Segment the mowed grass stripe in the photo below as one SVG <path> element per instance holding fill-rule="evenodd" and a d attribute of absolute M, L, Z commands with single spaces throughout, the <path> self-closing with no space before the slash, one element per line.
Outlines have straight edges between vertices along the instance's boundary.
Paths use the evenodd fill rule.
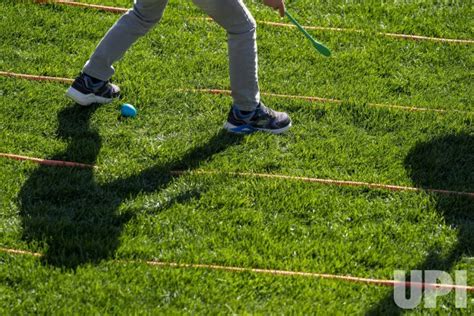
<path fill-rule="evenodd" d="M 368 103 L 367 105 L 371 107 L 376 107 L 393 109 L 409 111 L 432 112 L 444 113 L 449 112 L 453 112 L 465 114 L 473 114 L 474 112 L 451 109 L 425 108 L 416 106 L 407 106 L 390 104 L 374 103 Z M 12 78 L 24 79 L 34 81 L 46 81 L 70 84 L 75 80 L 67 78 L 43 76 L 2 71 L 0 71 L 0 76 Z M 291 95 L 266 92 L 261 92 L 261 95 L 271 97 L 290 99 L 298 99 L 311 102 L 331 103 L 336 104 L 342 104 L 344 101 L 336 99 L 324 98 L 323 97 L 311 96 Z M 230 95 L 232 90 L 212 89 L 197 89 L 189 88 L 187 89 L 177 89 L 177 91 L 203 93 Z"/>
<path fill-rule="evenodd" d="M 451 284 L 436 283 L 416 282 L 408 282 L 393 280 L 388 280 L 367 278 L 357 277 L 349 275 L 338 275 L 321 273 L 298 271 L 292 271 L 271 269 L 251 268 L 245 267 L 225 266 L 213 264 L 185 263 L 154 261 L 130 261 L 117 259 L 116 262 L 125 264 L 144 263 L 151 266 L 160 267 L 177 268 L 218 270 L 228 272 L 250 272 L 260 274 L 265 274 L 279 276 L 288 276 L 305 277 L 318 278 L 346 282 L 351 282 L 360 283 L 378 286 L 394 287 L 401 286 L 408 288 L 436 289 L 455 290 L 474 292 L 474 286 Z M 42 254 L 23 250 L 4 248 L 0 246 L 0 252 L 15 255 L 26 255 L 36 257 L 42 257 Z"/>
<path fill-rule="evenodd" d="M 114 13 L 125 13 L 130 9 L 124 8 L 92 4 L 63 0 L 33 0 L 37 3 L 42 4 L 46 3 L 53 4 L 60 4 L 78 7 L 96 9 L 102 11 Z M 430 41 L 451 43 L 470 44 L 474 44 L 474 40 L 468 39 L 439 38 L 420 35 L 413 35 L 392 33 L 376 32 L 377 35 L 402 39 L 417 40 L 426 40 Z M 343 28 L 338 28 L 315 26 L 302 26 L 309 30 L 328 31 L 358 33 L 364 33 L 364 30 Z M 295 28 L 295 26 L 291 24 L 257 20 L 257 23 L 272 26 Z M 200 18 L 209 21 L 213 21 L 213 18 Z"/>

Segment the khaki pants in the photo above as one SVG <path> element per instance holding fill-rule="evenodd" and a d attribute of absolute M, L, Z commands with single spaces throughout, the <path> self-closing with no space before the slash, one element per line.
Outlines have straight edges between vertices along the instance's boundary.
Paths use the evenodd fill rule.
<path fill-rule="evenodd" d="M 256 24 L 251 14 L 241 0 L 192 0 L 195 4 L 209 15 L 222 27 L 228 32 L 228 39 L 229 61 L 231 87 L 234 104 L 240 111 L 253 111 L 260 101 L 258 82 L 258 65 L 256 35 Z M 83 72 L 93 77 L 106 81 L 114 74 L 113 63 L 121 58 L 134 42 L 149 31 L 152 27 L 160 21 L 168 0 L 135 0 L 133 8 L 123 15 L 106 34 L 84 67 Z"/>

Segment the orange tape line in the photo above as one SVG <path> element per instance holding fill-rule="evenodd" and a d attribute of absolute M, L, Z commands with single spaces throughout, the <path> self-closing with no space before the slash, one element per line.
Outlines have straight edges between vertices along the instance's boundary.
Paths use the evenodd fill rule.
<path fill-rule="evenodd" d="M 202 174 L 217 175 L 221 174 L 225 175 L 247 177 L 267 178 L 276 179 L 293 180 L 305 182 L 348 187 L 365 187 L 373 189 L 383 189 L 393 191 L 428 192 L 448 195 L 456 195 L 474 198 L 474 192 L 465 192 L 445 190 L 440 189 L 420 188 L 404 186 L 392 185 L 373 183 L 353 181 L 314 178 L 273 174 L 238 172 L 230 172 L 204 171 L 198 170 L 193 172 L 181 171 L 172 171 L 171 174 L 180 175 L 189 173 L 192 174 Z"/>
<path fill-rule="evenodd" d="M 431 112 L 444 113 L 453 112 L 467 114 L 472 114 L 473 112 L 459 110 L 453 109 L 448 110 L 442 109 L 428 108 L 412 106 L 406 106 L 389 104 L 373 103 L 367 103 L 368 106 L 386 108 L 397 109 L 415 112 Z M 261 92 L 261 95 L 266 96 L 308 101 L 311 102 L 316 102 L 327 103 L 340 104 L 344 101 L 338 99 L 326 98 L 311 96 L 290 95 Z M 206 93 L 218 95 L 231 95 L 231 90 L 211 89 L 181 89 L 177 91 L 191 92 L 202 93 Z"/>
<path fill-rule="evenodd" d="M 14 249 L 12 249 L 4 248 L 0 247 L 0 252 L 11 254 L 20 255 L 27 255 L 37 257 L 42 257 L 43 255 L 44 254 L 27 251 Z"/>
<path fill-rule="evenodd" d="M 279 270 L 271 269 L 249 268 L 217 265 L 211 264 L 193 264 L 169 262 L 151 261 L 145 261 L 146 265 L 162 267 L 183 268 L 218 270 L 229 272 L 249 272 L 261 274 L 266 274 L 284 276 L 294 276 L 318 278 L 330 280 L 336 280 L 366 284 L 393 287 L 397 286 L 414 287 L 429 289 L 453 289 L 464 290 L 470 292 L 474 292 L 474 287 L 472 286 L 441 284 L 436 284 L 416 282 L 409 282 L 390 280 L 366 278 L 343 275 L 326 274 L 320 273 Z M 21 250 L 2 248 L 0 246 L 0 252 L 16 255 L 27 255 L 37 257 L 42 257 L 43 254 Z M 127 264 L 136 263 L 142 263 L 139 261 L 134 261 L 118 260 L 118 262 Z"/>
<path fill-rule="evenodd" d="M 102 11 L 110 12 L 115 13 L 124 13 L 128 11 L 128 9 L 124 8 L 108 6 L 99 5 L 83 3 L 65 0 L 35 0 L 36 3 L 43 4 L 47 3 L 48 4 L 61 4 L 71 6 L 79 7 L 96 9 Z"/>
<path fill-rule="evenodd" d="M 261 94 L 266 96 L 275 97 L 285 98 L 296 99 L 304 100 L 313 102 L 334 103 L 339 104 L 343 102 L 340 100 L 335 99 L 318 97 L 312 96 L 303 96 L 291 95 L 281 94 L 262 92 Z M 231 90 L 211 89 L 183 89 L 180 91 L 186 91 L 203 93 L 207 93 L 219 95 L 220 94 L 227 95 L 231 95 Z"/>
<path fill-rule="evenodd" d="M 212 175 L 223 175 L 247 177 L 267 178 L 276 179 L 293 180 L 305 182 L 339 186 L 346 187 L 365 187 L 373 189 L 381 189 L 393 191 L 429 192 L 447 195 L 456 195 L 474 198 L 474 192 L 465 192 L 445 190 L 440 189 L 420 188 L 404 186 L 391 185 L 374 183 L 351 181 L 315 178 L 272 174 L 238 172 L 229 172 L 209 171 L 197 170 L 192 172 L 184 171 L 171 171 L 170 174 L 175 175 L 191 174 Z M 66 167 L 93 168 L 99 168 L 95 165 L 72 162 L 42 159 L 11 154 L 0 153 L 0 157 L 8 158 L 16 160 L 20 160 L 29 161 L 43 165 Z"/>
<path fill-rule="evenodd" d="M 331 280 L 338 280 L 351 282 L 393 287 L 397 286 L 416 287 L 427 289 L 456 289 L 465 290 L 470 292 L 474 292 L 474 287 L 470 286 L 442 284 L 436 284 L 416 282 L 409 282 L 389 280 L 366 278 L 343 275 L 326 274 L 309 272 L 293 271 L 253 268 L 247 268 L 206 264 L 169 263 L 156 261 L 146 261 L 148 265 L 165 267 L 186 268 L 201 268 L 215 270 L 220 270 L 230 272 L 250 272 L 264 274 L 288 276 L 297 276 L 319 278 Z"/>
<path fill-rule="evenodd" d="M 461 39 L 443 38 L 431 37 L 419 35 L 412 35 L 393 33 L 385 33 L 379 32 L 378 35 L 382 35 L 384 36 L 397 38 L 415 40 L 426 40 L 440 42 L 454 43 L 469 44 L 473 44 L 474 40 L 466 39 Z"/>
<path fill-rule="evenodd" d="M 10 72 L 0 71 L 0 76 L 7 77 L 23 79 L 35 81 L 48 81 L 69 84 L 73 83 L 73 79 L 57 77 L 42 76 L 36 75 L 21 74 L 17 73 Z"/>
<path fill-rule="evenodd" d="M 0 71 L 0 76 L 23 79 L 35 81 L 48 81 L 70 84 L 75 80 L 70 78 L 54 77 L 33 75 L 16 73 L 10 72 Z M 472 112 L 453 109 L 449 110 L 425 108 L 421 107 L 374 103 L 368 103 L 367 106 L 377 107 L 397 109 L 411 111 L 428 112 L 428 111 L 441 113 L 454 112 L 458 113 L 471 114 Z M 303 100 L 311 102 L 319 102 L 326 103 L 341 104 L 343 101 L 336 99 L 313 96 L 305 96 L 281 94 L 262 92 L 261 94 L 265 96 L 274 97 L 293 99 Z M 208 93 L 218 95 L 220 94 L 225 95 L 231 95 L 231 90 L 213 89 L 178 89 L 177 91 L 204 93 Z"/>
<path fill-rule="evenodd" d="M 469 44 L 473 44 L 474 40 L 431 37 L 419 35 L 413 35 L 394 33 L 377 32 L 376 34 L 378 35 L 396 38 L 414 40 L 425 40 L 430 41 L 452 43 Z M 113 13 L 126 13 L 129 9 L 125 8 L 108 6 L 90 4 L 64 0 L 36 0 L 37 3 L 53 3 L 86 8 L 90 8 Z M 305 26 L 303 27 L 309 30 L 330 31 L 341 32 L 364 33 L 364 30 L 346 28 L 311 26 Z M 296 26 L 286 23 L 266 21 L 257 21 L 257 23 L 266 25 L 282 27 L 293 28 Z M 210 18 L 202 18 L 208 20 L 213 20 Z"/>
<path fill-rule="evenodd" d="M 12 159 L 20 161 L 29 161 L 40 164 L 40 165 L 55 166 L 70 167 L 87 168 L 91 169 L 92 168 L 98 168 L 97 166 L 89 164 L 85 164 L 81 163 L 64 161 L 52 160 L 43 159 L 24 156 L 12 154 L 2 153 L 0 153 L 0 157 Z"/>
<path fill-rule="evenodd" d="M 468 44 L 473 44 L 474 40 L 468 39 L 459 39 L 445 38 L 431 37 L 419 35 L 412 35 L 396 33 L 377 32 L 376 34 L 382 36 L 397 38 L 401 39 L 416 40 L 423 40 L 430 41 L 451 43 Z M 329 27 L 315 26 L 302 26 L 307 30 L 330 31 L 336 32 L 357 33 L 365 33 L 364 30 L 348 28 Z M 292 28 L 296 28 L 296 26 L 292 24 L 278 22 L 264 21 L 259 20 L 257 23 L 265 25 L 281 27 Z M 208 21 L 213 21 L 213 19 L 208 17 L 202 18 L 195 18 Z"/>

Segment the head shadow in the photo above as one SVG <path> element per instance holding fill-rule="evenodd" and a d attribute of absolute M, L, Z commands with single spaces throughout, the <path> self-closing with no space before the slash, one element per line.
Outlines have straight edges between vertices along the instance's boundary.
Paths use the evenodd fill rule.
<path fill-rule="evenodd" d="M 191 170 L 198 167 L 213 156 L 231 146 L 239 143 L 242 138 L 237 135 L 231 135 L 221 130 L 215 134 L 206 142 L 193 148 L 181 157 L 169 163 L 155 165 L 135 175 L 118 179 L 104 184 L 98 184 L 95 180 L 94 169 L 40 166 L 31 174 L 20 190 L 18 197 L 22 222 L 22 237 L 26 242 L 35 244 L 44 249 L 43 263 L 68 269 L 74 269 L 85 263 L 96 263 L 113 257 L 119 245 L 119 239 L 124 225 L 134 216 L 129 212 L 121 215 L 118 210 L 122 202 L 144 192 L 149 193 L 157 192 L 165 188 L 174 178 L 169 171 L 178 169 L 183 170 Z M 49 158 L 55 160 L 65 160 L 91 164 L 95 163 L 102 144 L 102 140 L 97 130 L 91 127 L 90 120 L 98 106 L 85 108 L 77 105 L 66 107 L 58 115 L 57 137 L 66 140 L 68 144 L 66 149 Z M 170 206 L 178 202 L 183 203 L 201 193 L 199 192 L 183 192 L 166 204 Z"/>
<path fill-rule="evenodd" d="M 453 191 L 474 193 L 474 135 L 462 133 L 436 137 L 428 141 L 419 143 L 412 148 L 404 160 L 404 165 L 415 186 L 425 189 L 439 189 Z M 474 257 L 474 197 L 462 195 L 451 195 L 432 193 L 436 206 L 437 211 L 444 217 L 446 224 L 456 229 L 458 240 L 455 246 L 447 252 L 437 247 L 428 250 L 428 254 L 423 263 L 411 269 L 422 270 L 438 270 L 450 272 L 459 261 L 465 256 Z M 393 292 L 388 296 L 378 303 L 368 314 L 374 315 L 383 314 L 397 315 L 405 312 L 394 303 Z"/>

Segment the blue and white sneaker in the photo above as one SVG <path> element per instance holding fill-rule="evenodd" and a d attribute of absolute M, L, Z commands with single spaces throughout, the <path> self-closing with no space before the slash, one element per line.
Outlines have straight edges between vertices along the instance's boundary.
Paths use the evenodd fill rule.
<path fill-rule="evenodd" d="M 112 102 L 114 98 L 119 97 L 120 93 L 119 87 L 107 81 L 101 81 L 85 74 L 81 73 L 75 80 L 70 88 L 66 92 L 66 96 L 67 96 L 76 102 L 81 105 L 86 106 L 97 103 L 99 104 L 103 104 Z"/>
<path fill-rule="evenodd" d="M 249 134 L 258 131 L 263 131 L 278 134 L 285 132 L 291 127 L 292 123 L 287 113 L 275 111 L 267 107 L 261 102 L 257 107 L 255 111 L 251 112 L 240 112 L 234 105 L 230 110 L 227 121 L 224 126 L 227 131 L 240 134 Z"/>

